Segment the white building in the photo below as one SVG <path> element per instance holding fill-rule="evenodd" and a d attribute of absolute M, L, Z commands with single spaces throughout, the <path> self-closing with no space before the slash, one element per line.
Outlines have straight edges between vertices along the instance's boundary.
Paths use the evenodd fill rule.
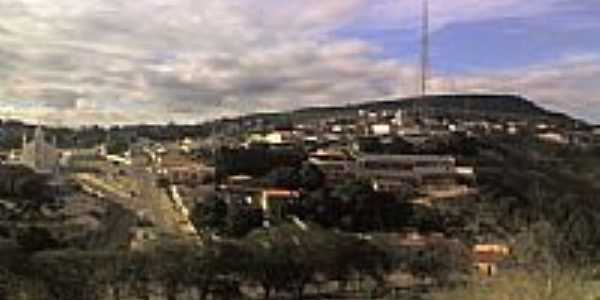
<path fill-rule="evenodd" d="M 51 173 L 56 172 L 59 166 L 60 156 L 60 151 L 56 148 L 56 144 L 55 140 L 52 145 L 46 142 L 44 133 L 41 127 L 37 127 L 35 130 L 34 135 L 32 140 L 28 142 L 26 134 L 23 135 L 21 156 L 20 163 L 29 167 L 38 173 Z"/>
<path fill-rule="evenodd" d="M 371 126 L 371 133 L 374 135 L 379 136 L 386 135 L 390 135 L 392 130 L 390 124 L 374 124 L 372 125 Z"/>
<path fill-rule="evenodd" d="M 545 133 L 537 134 L 537 138 L 545 142 L 557 144 L 568 144 L 569 142 L 568 138 L 562 134 L 557 132 L 549 132 Z"/>
<path fill-rule="evenodd" d="M 404 126 L 404 114 L 403 110 L 399 109 L 395 114 L 394 116 L 393 123 L 396 125 L 401 127 Z"/>

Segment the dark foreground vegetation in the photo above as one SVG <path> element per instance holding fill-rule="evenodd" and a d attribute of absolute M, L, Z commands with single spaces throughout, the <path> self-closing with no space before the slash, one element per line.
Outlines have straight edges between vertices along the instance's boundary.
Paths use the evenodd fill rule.
<path fill-rule="evenodd" d="M 311 224 L 309 229 L 300 224 L 287 224 L 267 230 L 257 230 L 242 239 L 231 241 L 208 241 L 203 245 L 174 241 L 164 241 L 149 246 L 145 251 L 121 252 L 95 252 L 72 250 L 34 252 L 26 254 L 4 253 L 1 274 L 0 299 L 90 299 L 148 299 L 152 296 L 160 295 L 166 299 L 182 299 L 183 295 L 193 296 L 193 299 L 241 299 L 245 297 L 257 297 L 267 299 L 278 297 L 303 299 L 307 293 L 313 296 L 334 293 L 338 295 L 353 295 L 360 298 L 378 297 L 385 294 L 389 273 L 400 271 L 430 278 L 440 285 L 463 279 L 461 275 L 467 273 L 469 268 L 468 253 L 461 248 L 451 244 L 442 249 L 426 249 L 416 252 L 405 249 L 393 248 L 376 239 L 368 240 L 345 234 L 322 230 Z"/>

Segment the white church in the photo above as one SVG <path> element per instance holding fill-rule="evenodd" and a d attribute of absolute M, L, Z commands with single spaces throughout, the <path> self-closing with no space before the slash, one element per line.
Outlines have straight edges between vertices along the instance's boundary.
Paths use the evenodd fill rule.
<path fill-rule="evenodd" d="M 28 141 L 26 134 L 23 134 L 22 143 L 22 149 L 20 163 L 31 168 L 38 173 L 44 173 L 48 174 L 57 172 L 59 166 L 60 156 L 60 152 L 57 148 L 55 138 L 52 144 L 46 142 L 44 133 L 40 125 L 35 130 L 32 141 Z"/>

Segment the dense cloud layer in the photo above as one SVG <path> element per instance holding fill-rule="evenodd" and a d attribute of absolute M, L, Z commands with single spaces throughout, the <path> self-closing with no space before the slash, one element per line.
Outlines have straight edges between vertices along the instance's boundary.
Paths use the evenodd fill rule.
<path fill-rule="evenodd" d="M 0 82 L 1 115 L 66 125 L 97 123 L 168 122 L 194 122 L 221 115 L 233 115 L 256 111 L 288 109 L 311 105 L 337 104 L 415 94 L 417 74 L 414 65 L 378 58 L 377 46 L 358 40 L 340 39 L 331 33 L 344 26 L 413 26 L 419 10 L 415 3 L 398 6 L 403 1 L 321 0 L 262 1 L 240 0 L 157 0 L 135 1 L 103 0 L 0 0 Z M 594 59 L 593 70 L 589 70 L 579 61 L 566 61 L 578 68 L 562 65 L 520 70 L 521 74 L 502 74 L 452 79 L 467 91 L 481 89 L 526 92 L 555 107 L 582 113 L 589 110 L 580 110 L 583 103 L 596 105 L 595 111 L 600 113 L 600 108 L 587 96 L 597 90 L 593 85 L 583 87 L 580 79 L 592 79 L 600 67 Z M 453 0 L 452 5 L 440 3 L 433 11 L 440 15 L 435 26 L 477 18 L 489 17 L 502 10 L 508 15 L 525 15 L 554 7 L 551 3 L 560 1 L 533 0 L 514 9 L 520 1 L 512 0 L 497 1 Z M 451 81 L 439 76 L 433 84 L 436 90 L 443 91 Z M 576 102 L 565 102 L 563 96 Z"/>

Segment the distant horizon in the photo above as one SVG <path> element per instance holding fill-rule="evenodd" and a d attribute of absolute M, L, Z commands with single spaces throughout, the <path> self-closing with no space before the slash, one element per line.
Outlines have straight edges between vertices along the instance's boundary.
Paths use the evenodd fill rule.
<path fill-rule="evenodd" d="M 300 107 L 292 109 L 287 109 L 267 111 L 256 111 L 238 115 L 225 116 L 221 116 L 201 121 L 183 122 L 177 122 L 177 120 L 168 120 L 164 122 L 158 122 L 154 123 L 148 122 L 140 122 L 104 124 L 95 124 L 71 125 L 46 123 L 33 120 L 29 121 L 24 119 L 9 117 L 0 117 L 3 122 L 10 121 L 14 121 L 21 122 L 26 125 L 34 127 L 40 125 L 49 128 L 69 128 L 74 129 L 94 127 L 98 127 L 106 129 L 113 127 L 144 126 L 167 126 L 171 124 L 179 126 L 196 126 L 224 120 L 242 118 L 248 116 L 264 114 L 269 114 L 290 113 L 309 109 L 328 108 L 339 108 L 350 107 L 373 104 L 379 102 L 400 101 L 404 101 L 422 98 L 445 96 L 509 96 L 522 98 L 541 108 L 551 113 L 563 114 L 578 121 L 582 121 L 592 126 L 600 125 L 600 122 L 592 122 L 588 120 L 574 116 L 562 111 L 549 108 L 539 104 L 523 95 L 507 93 L 480 93 L 474 92 L 472 93 L 443 93 L 429 94 L 424 96 L 418 95 L 414 95 L 397 98 L 387 98 L 359 101 L 350 103 L 335 105 L 330 104 Z"/>

